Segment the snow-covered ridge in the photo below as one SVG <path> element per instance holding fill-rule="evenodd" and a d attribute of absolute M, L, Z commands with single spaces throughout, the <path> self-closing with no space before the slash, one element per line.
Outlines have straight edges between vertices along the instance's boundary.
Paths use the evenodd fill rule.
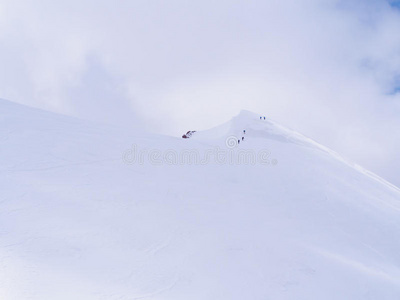
<path fill-rule="evenodd" d="M 341 155 L 335 151 L 317 142 L 312 139 L 301 134 L 295 131 L 282 126 L 271 120 L 267 120 L 267 129 L 263 128 L 265 133 L 268 133 L 268 137 L 270 138 L 271 134 L 281 136 L 286 138 L 287 140 L 302 146 L 309 147 L 314 147 L 330 155 L 336 159 L 366 175 L 399 192 L 400 192 L 399 188 L 385 180 L 379 176 L 357 164 L 356 164 L 345 158 Z M 275 130 L 271 130 L 271 128 L 275 128 Z"/>
<path fill-rule="evenodd" d="M 356 164 L 345 158 L 335 151 L 325 146 L 302 134 L 283 126 L 268 118 L 264 119 L 263 115 L 258 114 L 245 110 L 243 110 L 230 121 L 209 130 L 203 131 L 201 134 L 197 133 L 196 138 L 203 140 L 220 140 L 233 135 L 239 138 L 247 135 L 242 133 L 245 129 L 248 137 L 269 140 L 273 140 L 285 143 L 291 143 L 303 147 L 308 147 L 312 149 L 320 150 L 335 159 L 343 163 L 369 177 L 392 189 L 400 194 L 400 189 L 394 185 L 372 172 L 357 164 Z"/>
<path fill-rule="evenodd" d="M 270 120 L 259 120 L 259 115 L 244 111 L 225 124 L 196 134 L 189 140 L 148 134 L 138 134 L 0 101 L 0 261 L 2 265 L 0 295 L 1 299 L 229 299 L 396 299 L 400 293 L 400 240 L 396 238 L 400 233 L 400 198 L 398 188 L 344 160 L 334 152 L 305 137 Z M 269 150 L 277 165 L 211 163 L 203 165 L 183 165 L 123 163 L 122 153 L 134 144 L 141 149 L 155 149 L 179 152 L 189 148 L 204 153 L 215 146 L 224 147 L 227 137 L 246 138 L 231 152 Z"/>

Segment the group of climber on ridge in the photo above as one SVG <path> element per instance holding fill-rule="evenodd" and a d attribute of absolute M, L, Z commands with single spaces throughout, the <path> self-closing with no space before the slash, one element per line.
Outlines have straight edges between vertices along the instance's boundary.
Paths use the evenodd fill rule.
<path fill-rule="evenodd" d="M 244 136 L 242 136 L 241 140 L 238 140 L 238 144 L 239 144 L 241 143 L 239 142 L 244 140 Z M 245 135 L 246 131 L 247 130 L 243 130 L 243 135 Z"/>
<path fill-rule="evenodd" d="M 264 116 L 260 116 L 260 120 L 266 120 L 266 117 Z M 241 143 L 239 142 L 244 140 L 244 136 L 242 136 L 241 141 L 239 138 L 238 143 L 239 144 Z M 246 133 L 246 130 L 243 130 L 243 135 L 247 134 Z"/>

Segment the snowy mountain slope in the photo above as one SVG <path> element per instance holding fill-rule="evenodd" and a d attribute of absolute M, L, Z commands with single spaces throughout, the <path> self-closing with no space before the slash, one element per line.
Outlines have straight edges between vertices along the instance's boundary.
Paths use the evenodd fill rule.
<path fill-rule="evenodd" d="M 400 193 L 398 189 L 376 176 L 345 161 L 332 151 L 271 121 L 259 120 L 259 116 L 245 111 L 229 122 L 210 130 L 196 133 L 189 140 L 141 133 L 137 130 L 120 130 L 0 101 L 0 281 L 0 299 L 353 299 L 398 299 L 400 293 Z M 245 140 L 236 145 L 243 135 Z"/>

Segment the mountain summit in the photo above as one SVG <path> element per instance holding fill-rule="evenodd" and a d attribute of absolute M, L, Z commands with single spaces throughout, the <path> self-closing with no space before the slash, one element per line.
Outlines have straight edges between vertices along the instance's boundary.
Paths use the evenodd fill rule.
<path fill-rule="evenodd" d="M 398 299 L 400 292 L 400 190 L 373 174 L 347 161 L 334 152 L 303 136 L 259 115 L 244 111 L 230 121 L 210 130 L 197 132 L 189 139 L 124 132 L 120 130 L 0 101 L 0 190 L 0 221 L 1 299 L 183 299 L 253 299 L 325 299 Z"/>

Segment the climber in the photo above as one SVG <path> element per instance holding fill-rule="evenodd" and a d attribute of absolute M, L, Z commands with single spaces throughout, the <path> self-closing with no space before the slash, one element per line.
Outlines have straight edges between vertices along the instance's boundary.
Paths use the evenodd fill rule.
<path fill-rule="evenodd" d="M 244 137 L 242 137 L 242 142 L 244 139 Z"/>

